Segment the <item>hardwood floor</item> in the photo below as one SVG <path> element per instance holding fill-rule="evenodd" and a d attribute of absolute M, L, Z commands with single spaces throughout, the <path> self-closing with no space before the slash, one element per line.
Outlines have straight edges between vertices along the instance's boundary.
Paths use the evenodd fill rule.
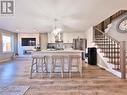
<path fill-rule="evenodd" d="M 31 63 L 32 62 L 28 59 L 19 58 L 13 61 L 4 63 L 0 63 L 0 84 L 1 86 L 14 85 L 26 85 L 30 86 L 30 87 L 25 94 L 26 95 L 127 95 L 127 80 L 123 80 L 116 77 L 104 70 L 96 66 L 91 66 L 87 64 L 84 63 L 83 72 L 83 78 L 80 78 L 79 73 L 73 74 L 72 78 L 69 79 L 67 74 L 65 74 L 65 76 L 63 79 L 57 74 L 56 73 L 52 79 L 47 78 L 49 77 L 47 76 L 46 75 L 43 79 L 39 74 L 34 76 L 33 79 L 29 79 L 30 67 Z"/>

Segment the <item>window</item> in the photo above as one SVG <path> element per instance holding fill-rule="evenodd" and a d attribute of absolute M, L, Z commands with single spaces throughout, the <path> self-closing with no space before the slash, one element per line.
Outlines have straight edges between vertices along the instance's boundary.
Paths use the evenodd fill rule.
<path fill-rule="evenodd" d="M 3 52 L 7 52 L 12 50 L 11 40 L 11 36 L 7 35 L 2 34 L 4 35 L 2 35 L 3 45 Z"/>

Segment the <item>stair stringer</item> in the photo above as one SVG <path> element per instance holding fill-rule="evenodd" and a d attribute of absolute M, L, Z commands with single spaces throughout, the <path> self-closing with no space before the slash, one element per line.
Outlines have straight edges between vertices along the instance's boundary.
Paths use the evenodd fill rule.
<path fill-rule="evenodd" d="M 98 55 L 97 60 L 98 60 L 97 64 L 99 67 L 104 69 L 116 76 L 120 78 L 121 78 L 121 73 L 118 71 L 113 69 L 114 67 L 115 66 L 111 63 L 108 63 L 108 60 L 110 59 L 103 57 L 104 55 L 104 53 L 100 53 L 100 49 L 97 49 L 97 57 Z"/>

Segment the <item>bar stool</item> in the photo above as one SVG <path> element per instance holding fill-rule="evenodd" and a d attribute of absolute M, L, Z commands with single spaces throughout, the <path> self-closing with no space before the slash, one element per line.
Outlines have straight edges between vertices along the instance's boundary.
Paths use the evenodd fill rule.
<path fill-rule="evenodd" d="M 43 56 L 38 54 L 33 54 L 32 57 L 32 62 L 30 74 L 30 78 L 32 79 L 32 73 L 36 72 L 37 73 L 41 73 L 37 70 L 39 70 L 40 67 L 41 69 L 42 76 L 43 78 L 43 73 L 46 72 L 47 72 L 47 63 L 48 65 L 47 60 L 48 60 L 47 56 Z"/>
<path fill-rule="evenodd" d="M 62 79 L 64 76 L 63 72 L 64 74 L 64 60 L 65 56 L 61 55 L 54 55 L 50 57 L 52 57 L 52 65 L 50 75 L 50 79 L 52 77 L 52 73 L 55 71 L 56 67 L 60 67 L 61 71 L 61 75 Z"/>
<path fill-rule="evenodd" d="M 74 67 L 76 67 L 77 68 L 79 73 L 80 73 L 80 77 L 82 78 L 82 67 L 81 56 L 77 55 L 69 55 L 69 79 L 71 76 L 71 74 Z"/>

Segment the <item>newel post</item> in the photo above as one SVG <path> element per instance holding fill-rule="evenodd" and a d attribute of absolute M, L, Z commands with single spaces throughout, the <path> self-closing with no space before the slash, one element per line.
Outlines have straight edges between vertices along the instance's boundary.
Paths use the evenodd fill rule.
<path fill-rule="evenodd" d="M 121 74 L 121 78 L 124 79 L 126 78 L 126 50 L 125 41 L 121 41 L 123 42 L 120 42 L 120 64 Z"/>

